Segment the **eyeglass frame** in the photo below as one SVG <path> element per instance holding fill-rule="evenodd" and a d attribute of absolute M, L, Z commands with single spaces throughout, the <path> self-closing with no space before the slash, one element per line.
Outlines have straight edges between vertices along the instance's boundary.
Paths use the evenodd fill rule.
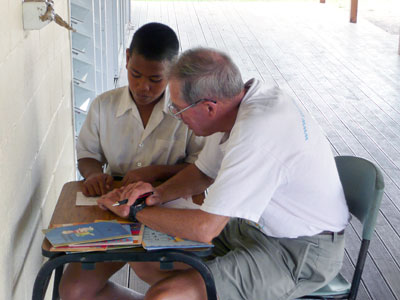
<path fill-rule="evenodd" d="M 189 109 L 195 106 L 201 102 L 206 101 L 207 101 L 211 102 L 215 104 L 218 102 L 216 101 L 211 99 L 205 98 L 203 98 L 198 100 L 186 107 L 182 109 L 177 111 L 178 112 L 174 112 L 172 111 L 177 109 L 171 101 L 170 102 L 168 105 L 168 109 L 170 114 L 175 118 L 179 120 L 181 120 L 181 118 L 180 114 Z"/>

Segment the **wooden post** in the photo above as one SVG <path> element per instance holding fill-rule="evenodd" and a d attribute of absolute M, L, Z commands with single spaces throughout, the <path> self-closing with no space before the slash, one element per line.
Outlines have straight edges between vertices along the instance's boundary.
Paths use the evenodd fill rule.
<path fill-rule="evenodd" d="M 358 0 L 351 0 L 351 4 L 350 17 L 350 22 L 353 23 L 357 23 L 357 12 L 358 4 Z"/>

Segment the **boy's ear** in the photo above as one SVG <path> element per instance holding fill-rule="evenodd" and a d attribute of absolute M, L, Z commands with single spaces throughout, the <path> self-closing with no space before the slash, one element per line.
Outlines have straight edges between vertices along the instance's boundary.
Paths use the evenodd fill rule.
<path fill-rule="evenodd" d="M 130 57 L 130 52 L 128 47 L 126 50 L 126 68 L 128 68 L 128 64 Z"/>

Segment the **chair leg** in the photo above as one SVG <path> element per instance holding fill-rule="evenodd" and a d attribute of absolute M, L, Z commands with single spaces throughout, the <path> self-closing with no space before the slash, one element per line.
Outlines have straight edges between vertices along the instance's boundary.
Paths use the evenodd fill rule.
<path fill-rule="evenodd" d="M 350 294 L 348 298 L 350 300 L 355 300 L 357 296 L 358 292 L 359 284 L 360 286 L 361 277 L 364 266 L 367 256 L 370 240 L 367 240 L 363 239 L 361 244 L 361 248 L 359 254 L 355 271 L 352 281 Z"/>

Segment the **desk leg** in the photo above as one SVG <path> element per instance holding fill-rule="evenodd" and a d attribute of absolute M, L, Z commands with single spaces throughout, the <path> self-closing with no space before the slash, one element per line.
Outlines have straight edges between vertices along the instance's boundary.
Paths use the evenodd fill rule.
<path fill-rule="evenodd" d="M 37 275 L 35 280 L 33 289 L 32 300 L 43 300 L 48 286 L 49 280 L 51 276 L 52 270 L 48 273 L 47 270 L 42 267 Z"/>
<path fill-rule="evenodd" d="M 58 300 L 60 299 L 59 294 L 59 286 L 63 272 L 64 268 L 63 264 L 62 266 L 57 267 L 55 271 L 55 276 L 54 280 L 53 293 L 52 300 Z"/>
<path fill-rule="evenodd" d="M 63 265 L 67 262 L 61 257 L 57 257 L 47 261 L 40 269 L 37 275 L 34 283 L 32 296 L 32 300 L 43 300 L 45 296 L 49 281 L 52 273 L 55 269 L 55 278 L 53 292 L 53 299 L 59 299 L 58 290 L 58 286 L 62 275 L 63 269 Z"/>

